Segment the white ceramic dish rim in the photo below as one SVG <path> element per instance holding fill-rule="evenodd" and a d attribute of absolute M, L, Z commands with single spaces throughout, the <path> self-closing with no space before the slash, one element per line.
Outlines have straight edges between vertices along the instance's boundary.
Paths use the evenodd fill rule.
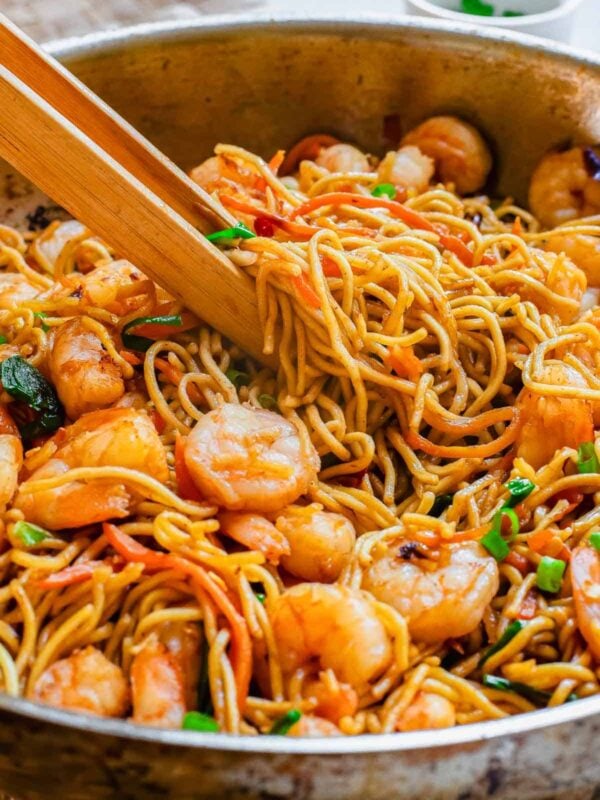
<path fill-rule="evenodd" d="M 532 14 L 525 13 L 521 16 L 515 17 L 483 17 L 472 15 L 462 12 L 444 8 L 429 0 L 409 0 L 410 4 L 424 11 L 438 16 L 443 19 L 459 22 L 464 22 L 469 19 L 477 19 L 477 25 L 514 28 L 532 26 L 555 21 L 565 17 L 576 9 L 584 0 L 567 0 L 557 7 L 549 11 Z"/>
<path fill-rule="evenodd" d="M 0 693 L 0 711 L 22 716 L 33 720 L 106 736 L 160 743 L 169 746 L 218 750 L 242 753 L 298 754 L 326 756 L 450 748 L 462 744 L 475 743 L 567 724 L 600 714 L 600 695 L 554 708 L 438 731 L 434 735 L 429 731 L 320 739 L 300 739 L 272 736 L 253 737 L 218 733 L 212 734 L 154 728 L 60 709 Z M 119 49 L 129 41 L 142 42 L 174 41 L 202 34 L 217 37 L 242 32 L 246 29 L 270 30 L 274 24 L 302 34 L 312 29 L 368 37 L 371 33 L 381 38 L 385 26 L 389 25 L 390 35 L 396 29 L 427 33 L 443 33 L 517 45 L 533 53 L 550 53 L 600 71 L 600 56 L 528 35 L 511 33 L 498 29 L 483 30 L 476 26 L 394 15 L 366 13 L 345 16 L 341 14 L 300 15 L 260 13 L 207 16 L 197 20 L 147 24 L 47 43 L 46 47 L 53 55 L 66 59 Z"/>

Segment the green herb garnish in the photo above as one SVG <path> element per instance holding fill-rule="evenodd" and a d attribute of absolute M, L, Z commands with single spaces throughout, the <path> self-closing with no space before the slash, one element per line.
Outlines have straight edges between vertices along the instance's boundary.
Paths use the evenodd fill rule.
<path fill-rule="evenodd" d="M 264 605 L 266 599 L 266 595 L 265 594 L 260 592 L 256 592 L 255 595 L 257 599 L 260 603 Z"/>
<path fill-rule="evenodd" d="M 597 456 L 594 442 L 584 442 L 578 448 L 578 461 L 577 466 L 579 474 L 591 474 L 600 472 L 600 463 Z"/>
<path fill-rule="evenodd" d="M 453 498 L 453 494 L 443 494 L 436 496 L 433 504 L 428 514 L 429 516 L 438 518 L 443 512 L 447 508 L 452 504 Z"/>
<path fill-rule="evenodd" d="M 507 557 L 510 551 L 509 543 L 512 542 L 519 532 L 520 526 L 518 518 L 513 509 L 505 505 L 495 514 L 490 531 L 481 538 L 481 543 L 497 561 L 502 561 Z M 503 524 L 508 521 L 510 528 L 507 539 L 503 534 Z"/>
<path fill-rule="evenodd" d="M 3 335 L 0 335 L 0 345 L 3 344 L 7 343 L 8 341 L 7 337 Z"/>
<path fill-rule="evenodd" d="M 46 312 L 41 311 L 37 311 L 33 313 L 33 317 L 43 320 L 48 316 Z M 44 332 L 48 332 L 50 329 L 50 327 L 42 321 L 40 326 L 41 328 Z"/>
<path fill-rule="evenodd" d="M 243 222 L 238 222 L 235 226 L 209 234 L 205 237 L 210 241 L 213 242 L 221 240 L 232 240 L 238 238 L 246 239 L 255 238 L 256 234 L 251 231 Z"/>
<path fill-rule="evenodd" d="M 20 356 L 15 355 L 3 361 L 0 367 L 0 380 L 5 391 L 17 400 L 23 401 L 32 410 L 38 412 L 37 418 L 21 427 L 21 434 L 26 439 L 31 439 L 44 434 L 54 432 L 64 421 L 64 412 L 54 389 L 38 369 L 33 366 Z"/>
<path fill-rule="evenodd" d="M 51 537 L 51 533 L 36 525 L 23 521 L 18 521 L 14 527 L 14 534 L 25 546 L 32 547 Z"/>
<path fill-rule="evenodd" d="M 493 16 L 495 12 L 494 6 L 489 3 L 483 2 L 483 0 L 461 0 L 460 10 L 464 13 L 482 16 Z"/>
<path fill-rule="evenodd" d="M 302 712 L 296 709 L 292 709 L 279 719 L 274 722 L 269 732 L 270 735 L 286 735 L 289 731 L 300 719 L 302 715 Z"/>
<path fill-rule="evenodd" d="M 591 534 L 589 538 L 589 544 L 594 548 L 600 552 L 600 531 L 596 531 Z"/>
<path fill-rule="evenodd" d="M 245 386 L 249 384 L 251 379 L 247 373 L 243 372 L 231 367 L 225 372 L 226 376 L 231 383 L 238 389 L 242 386 Z"/>
<path fill-rule="evenodd" d="M 258 398 L 260 405 L 264 408 L 271 409 L 277 407 L 277 402 L 275 398 L 271 395 L 267 394 L 261 394 Z"/>
<path fill-rule="evenodd" d="M 543 556 L 538 566 L 536 574 L 536 584 L 539 589 L 552 593 L 557 593 L 560 589 L 562 584 L 562 580 L 566 567 L 565 561 L 547 556 Z"/>
<path fill-rule="evenodd" d="M 182 317 L 178 314 L 175 315 L 151 316 L 136 318 L 125 325 L 121 333 L 122 340 L 125 347 L 134 351 L 145 352 L 155 341 L 143 336 L 139 336 L 131 333 L 132 330 L 147 325 L 154 325 L 174 327 L 180 327 L 182 324 Z"/>
<path fill-rule="evenodd" d="M 505 488 L 510 492 L 510 497 L 504 507 L 513 508 L 529 496 L 534 490 L 536 488 L 534 483 L 528 479 L 524 478 L 516 478 L 509 481 L 505 484 Z"/>
<path fill-rule="evenodd" d="M 507 626 L 507 627 L 496 643 L 487 650 L 480 659 L 478 663 L 478 667 L 481 668 L 489 658 L 501 650 L 521 631 L 525 624 L 517 620 L 515 620 Z"/>
<path fill-rule="evenodd" d="M 380 183 L 375 186 L 371 192 L 372 196 L 377 197 L 387 196 L 389 199 L 393 200 L 396 196 L 396 189 L 393 184 L 389 183 Z"/>
<path fill-rule="evenodd" d="M 217 722 L 213 717 L 198 711 L 189 711 L 184 716 L 181 729 L 199 732 L 209 732 L 213 733 L 219 731 L 219 726 Z"/>
<path fill-rule="evenodd" d="M 552 697 L 552 693 L 536 689 L 526 684 L 516 682 L 500 677 L 487 674 L 483 676 L 483 684 L 488 687 L 502 691 L 514 692 L 524 697 L 537 706 L 543 706 L 547 705 L 548 700 Z M 568 702 L 578 699 L 576 694 L 571 694 L 566 698 Z"/>

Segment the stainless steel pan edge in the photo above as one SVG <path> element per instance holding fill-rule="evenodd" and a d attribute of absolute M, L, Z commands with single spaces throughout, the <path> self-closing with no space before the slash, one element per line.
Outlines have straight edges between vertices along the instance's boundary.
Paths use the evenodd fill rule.
<path fill-rule="evenodd" d="M 290 107 L 290 91 L 282 105 L 262 103 L 259 93 L 269 88 L 255 48 L 264 61 L 271 46 L 283 64 L 295 63 L 303 77 L 312 74 L 304 59 L 293 52 L 306 49 L 310 58 L 332 69 L 326 51 L 333 46 L 352 59 L 346 73 L 332 78 L 342 89 L 361 84 L 370 95 L 357 101 L 359 112 L 354 118 L 333 98 L 333 127 L 374 149 L 381 148 L 381 136 L 368 122 L 369 115 L 407 107 L 406 98 L 414 100 L 401 123 L 406 126 L 430 111 L 447 107 L 434 88 L 447 92 L 453 82 L 464 83 L 477 96 L 464 112 L 480 123 L 496 148 L 501 162 L 495 187 L 522 195 L 531 163 L 549 146 L 567 138 L 600 139 L 600 61 L 596 56 L 523 35 L 381 15 L 326 16 L 312 19 L 265 14 L 211 17 L 196 23 L 153 24 L 49 44 L 51 50 L 186 166 L 206 153 L 202 148 L 227 135 L 241 112 L 242 143 L 264 149 L 288 142 L 315 122 L 297 106 L 290 122 L 276 117 Z M 250 738 L 149 729 L 44 707 L 0 694 L 0 784 L 19 797 L 36 799 L 121 797 L 232 798 L 362 800 L 462 800 L 491 797 L 509 800 L 564 798 L 587 800 L 600 791 L 600 766 L 592 751 L 600 730 L 600 698 L 588 699 L 556 709 L 438 732 L 322 740 L 295 740 L 287 738 Z M 216 78 L 193 114 L 179 107 L 186 98 L 177 88 L 177 78 L 190 82 L 185 60 L 196 63 L 203 48 L 210 48 L 216 71 L 228 66 L 232 108 L 218 137 L 193 120 L 228 99 L 217 97 L 220 85 Z M 378 63 L 362 65 L 374 48 L 381 57 L 405 53 L 400 72 L 411 60 L 421 67 L 428 58 L 428 75 L 410 84 L 414 76 L 401 74 L 393 91 L 376 96 L 381 79 Z M 516 106 L 525 115 L 532 98 L 538 95 L 541 110 L 530 129 L 519 133 L 519 120 L 512 119 L 501 75 L 520 76 L 526 84 Z M 242 57 L 258 85 L 244 84 L 258 110 L 244 110 L 244 93 L 235 94 L 235 59 Z M 186 151 L 182 136 L 188 126 L 201 135 L 198 152 Z M 485 97 L 496 87 L 505 113 L 496 117 Z M 254 130 L 258 113 L 267 113 L 272 113 L 266 134 Z M 164 133 L 161 126 L 170 111 L 182 124 Z M 156 73 L 161 71 L 174 82 L 166 94 Z M 508 129 L 520 152 L 511 153 L 505 138 Z M 361 75 L 365 71 L 365 83 L 344 83 Z M 273 93 L 288 91 L 275 83 Z M 147 96 L 149 112 L 139 102 Z M 175 95 L 170 110 L 166 97 Z M 296 86 L 301 101 L 307 96 Z"/>

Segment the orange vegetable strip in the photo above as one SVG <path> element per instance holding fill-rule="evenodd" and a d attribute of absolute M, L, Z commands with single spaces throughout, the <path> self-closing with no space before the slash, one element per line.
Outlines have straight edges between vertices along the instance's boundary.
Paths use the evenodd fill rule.
<path fill-rule="evenodd" d="M 308 281 L 308 280 L 304 274 L 297 276 L 293 276 L 291 280 L 300 297 L 312 307 L 318 309 L 321 307 L 321 303 L 320 299 Z"/>
<path fill-rule="evenodd" d="M 524 575 L 528 573 L 530 569 L 529 562 L 526 557 L 515 551 L 511 550 L 508 556 L 503 560 L 507 563 L 517 569 L 520 573 Z"/>
<path fill-rule="evenodd" d="M 525 598 L 518 614 L 518 619 L 528 620 L 533 618 L 535 616 L 537 608 L 537 601 L 535 595 L 530 592 Z M 508 557 L 504 560 L 507 561 Z"/>
<path fill-rule="evenodd" d="M 409 446 L 433 456 L 444 458 L 486 458 L 496 454 L 515 441 L 520 423 L 518 409 L 513 409 L 513 420 L 500 437 L 486 444 L 474 445 L 440 445 L 433 443 L 414 431 L 410 430 L 405 433 L 404 437 Z"/>
<path fill-rule="evenodd" d="M 144 564 L 148 568 L 155 571 L 173 569 L 186 575 L 203 591 L 208 595 L 227 620 L 231 629 L 231 660 L 236 682 L 238 705 L 243 712 L 248 692 L 252 666 L 252 644 L 245 620 L 238 612 L 228 596 L 201 566 L 193 563 L 178 555 L 150 550 L 126 534 L 113 524 L 103 523 L 103 531 L 109 543 L 125 560 Z"/>
<path fill-rule="evenodd" d="M 303 216 L 323 206 L 344 204 L 364 208 L 385 208 L 395 217 L 400 219 L 413 228 L 436 232 L 434 225 L 421 215 L 398 202 L 381 197 L 375 197 L 354 194 L 349 192 L 332 192 L 312 198 L 294 209 L 290 215 L 290 219 L 294 219 L 299 216 Z"/>
<path fill-rule="evenodd" d="M 412 346 L 407 346 L 394 345 L 390 351 L 388 357 L 388 363 L 398 376 L 402 378 L 417 382 L 423 373 L 423 366 L 420 360 L 415 354 Z"/>
<path fill-rule="evenodd" d="M 129 328 L 129 333 L 153 339 L 168 338 L 170 334 L 174 333 L 178 334 L 197 327 L 200 323 L 199 319 L 190 311 L 185 310 L 179 313 L 182 321 L 182 325 L 172 325 L 156 323 L 147 323 Z M 159 316 L 158 314 L 154 315 L 151 316 Z"/>
<path fill-rule="evenodd" d="M 531 550 L 539 554 L 551 556 L 568 562 L 571 557 L 571 551 L 558 535 L 549 529 L 543 529 L 531 534 L 527 539 L 527 543 Z"/>
<path fill-rule="evenodd" d="M 178 432 L 175 442 L 175 472 L 179 497 L 184 499 L 196 502 L 203 502 L 204 500 L 200 492 L 194 483 L 186 464 L 185 459 L 185 440 Z"/>
<path fill-rule="evenodd" d="M 38 588 L 51 590 L 65 587 L 81 583 L 91 579 L 93 575 L 95 567 L 103 565 L 103 562 L 97 561 L 89 561 L 72 565 L 64 569 L 36 582 Z"/>
<path fill-rule="evenodd" d="M 277 175 L 280 168 L 285 159 L 285 150 L 280 149 L 271 158 L 268 163 L 269 168 L 274 175 Z"/>
<path fill-rule="evenodd" d="M 337 144 L 340 140 L 330 135 L 321 133 L 307 136 L 298 141 L 289 151 L 281 163 L 280 170 L 281 174 L 284 175 L 291 173 L 295 168 L 299 162 L 306 159 L 313 160 L 318 157 L 321 149 Z"/>
<path fill-rule="evenodd" d="M 137 366 L 143 363 L 141 359 L 134 353 L 129 350 L 123 349 L 119 351 L 119 355 L 129 364 L 133 366 Z"/>
<path fill-rule="evenodd" d="M 278 215 L 269 212 L 254 205 L 240 200 L 225 193 L 220 193 L 219 198 L 223 205 L 251 216 L 262 217 L 268 220 L 274 225 L 299 238 L 310 238 L 321 229 L 320 228 L 293 222 Z"/>

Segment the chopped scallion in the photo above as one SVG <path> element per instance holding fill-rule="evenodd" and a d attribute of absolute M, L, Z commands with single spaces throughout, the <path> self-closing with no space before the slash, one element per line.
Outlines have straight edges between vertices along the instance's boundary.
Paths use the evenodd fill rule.
<path fill-rule="evenodd" d="M 38 526 L 21 520 L 16 523 L 14 527 L 14 534 L 26 547 L 32 547 L 51 537 L 49 532 Z"/>
<path fill-rule="evenodd" d="M 387 196 L 389 199 L 393 200 L 396 196 L 396 189 L 393 184 L 389 183 L 380 183 L 375 186 L 371 192 L 372 196 L 377 197 Z"/>
<path fill-rule="evenodd" d="M 260 405 L 264 408 L 271 409 L 277 406 L 277 402 L 275 398 L 271 395 L 267 394 L 261 394 L 258 398 Z"/>
<path fill-rule="evenodd" d="M 432 507 L 428 513 L 428 515 L 434 517 L 438 517 L 442 514 L 444 510 L 450 506 L 453 500 L 453 494 L 442 494 L 435 497 Z"/>
<path fill-rule="evenodd" d="M 509 546 L 502 536 L 499 530 L 493 528 L 481 538 L 480 542 L 485 549 L 498 561 L 502 561 L 510 554 L 510 548 Z"/>
<path fill-rule="evenodd" d="M 286 735 L 289 731 L 300 719 L 302 715 L 302 712 L 296 709 L 292 709 L 280 718 L 281 719 L 276 720 L 269 731 L 270 735 Z"/>
<path fill-rule="evenodd" d="M 600 551 L 600 531 L 596 531 L 590 534 L 589 541 L 590 545 L 596 549 Z"/>
<path fill-rule="evenodd" d="M 518 517 L 512 508 L 504 506 L 495 514 L 490 531 L 481 538 L 481 543 L 496 560 L 501 561 L 507 557 L 510 551 L 509 544 L 519 533 L 520 525 Z M 503 527 L 506 520 L 510 524 L 510 530 L 506 539 L 503 535 Z"/>
<path fill-rule="evenodd" d="M 265 594 L 260 592 L 256 592 L 255 595 L 257 599 L 260 603 L 264 605 L 266 599 L 266 595 Z"/>
<path fill-rule="evenodd" d="M 515 620 L 508 625 L 504 632 L 493 646 L 490 647 L 482 656 L 478 663 L 478 667 L 482 667 L 489 658 L 504 648 L 522 629 L 525 625 L 521 621 Z"/>
<path fill-rule="evenodd" d="M 213 717 L 198 711 L 189 711 L 184 716 L 181 729 L 199 732 L 209 732 L 213 733 L 219 731 L 219 726 L 217 722 Z"/>
<path fill-rule="evenodd" d="M 506 507 L 513 508 L 529 496 L 534 490 L 536 488 L 533 482 L 526 478 L 519 477 L 506 482 L 505 487 L 510 492 L 510 497 L 506 503 Z"/>
<path fill-rule="evenodd" d="M 145 352 L 155 341 L 147 337 L 134 334 L 130 331 L 147 325 L 173 327 L 178 327 L 182 326 L 182 319 L 180 314 L 173 315 L 151 316 L 136 318 L 125 325 L 122 331 L 121 336 L 123 343 L 126 348 L 140 352 Z"/>
<path fill-rule="evenodd" d="M 591 474 L 600 472 L 600 463 L 597 456 L 594 442 L 584 442 L 578 448 L 578 472 L 581 474 Z"/>
<path fill-rule="evenodd" d="M 44 332 L 48 332 L 50 329 L 50 327 L 42 321 L 48 316 L 46 312 L 38 311 L 37 311 L 33 313 L 34 317 L 39 319 L 42 320 L 40 327 L 41 327 Z"/>
<path fill-rule="evenodd" d="M 0 344 L 4 344 L 8 342 L 8 340 L 6 336 L 2 335 L 0 335 Z"/>
<path fill-rule="evenodd" d="M 231 383 L 238 389 L 242 386 L 248 385 L 250 382 L 250 377 L 247 373 L 243 372 L 231 367 L 225 372 L 226 376 Z"/>
<path fill-rule="evenodd" d="M 536 689 L 526 684 L 512 681 L 502 677 L 487 674 L 483 676 L 483 684 L 487 687 L 502 691 L 514 692 L 524 697 L 537 706 L 543 706 L 547 705 L 548 701 L 552 696 L 551 692 L 544 691 Z M 567 698 L 567 702 L 578 699 L 576 694 L 570 694 Z"/>
<path fill-rule="evenodd" d="M 256 234 L 251 231 L 243 222 L 238 222 L 235 226 L 211 233 L 206 236 L 209 241 L 213 242 L 221 240 L 232 240 L 238 238 L 246 239 L 255 238 Z"/>
<path fill-rule="evenodd" d="M 557 593 L 560 589 L 562 584 L 562 580 L 566 567 L 565 561 L 547 556 L 543 556 L 538 566 L 536 576 L 536 584 L 539 589 L 552 593 Z"/>

